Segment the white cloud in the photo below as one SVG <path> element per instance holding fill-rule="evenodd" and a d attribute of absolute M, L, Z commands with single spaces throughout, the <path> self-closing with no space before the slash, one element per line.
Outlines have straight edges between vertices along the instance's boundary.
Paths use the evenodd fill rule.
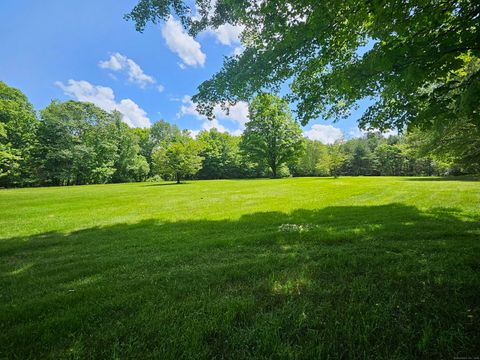
<path fill-rule="evenodd" d="M 189 132 L 190 137 L 194 139 L 196 139 L 198 135 L 200 132 L 200 130 L 188 130 Z"/>
<path fill-rule="evenodd" d="M 197 111 L 196 106 L 191 99 L 191 97 L 187 95 L 186 95 L 180 100 L 182 104 L 178 113 L 177 114 L 177 118 L 183 117 L 183 116 L 187 115 L 191 115 L 201 120 L 207 120 L 206 116 L 202 115 Z M 173 99 L 174 102 L 178 99 Z"/>
<path fill-rule="evenodd" d="M 155 83 L 155 80 L 150 76 L 145 74 L 139 65 L 134 62 L 133 60 L 129 59 L 127 60 L 128 66 L 128 71 L 129 81 L 137 83 L 142 87 L 149 83 Z"/>
<path fill-rule="evenodd" d="M 245 49 L 241 46 L 237 46 L 237 48 L 236 46 L 233 52 L 233 55 L 236 56 L 241 55 Z"/>
<path fill-rule="evenodd" d="M 110 112 L 116 110 L 123 114 L 123 121 L 132 127 L 150 127 L 150 122 L 145 111 L 130 99 L 123 99 L 118 102 L 115 99 L 114 91 L 109 87 L 93 85 L 86 81 L 78 81 L 70 79 L 66 85 L 58 81 L 55 84 L 63 90 L 65 94 L 70 96 L 80 101 L 90 102 L 105 110 Z"/>
<path fill-rule="evenodd" d="M 352 138 L 358 138 L 362 137 L 367 134 L 367 131 L 361 129 L 357 127 L 355 128 L 350 128 L 348 132 L 349 137 Z"/>
<path fill-rule="evenodd" d="M 243 30 L 244 30 L 244 26 L 240 25 L 232 25 L 227 23 L 221 25 L 217 28 L 213 29 L 209 29 L 205 32 L 214 36 L 221 44 L 230 46 L 234 44 L 240 44 L 240 36 Z"/>
<path fill-rule="evenodd" d="M 116 110 L 117 110 L 124 115 L 124 120 L 129 126 L 134 127 L 138 127 L 143 128 L 152 126 L 150 122 L 145 111 L 141 108 L 133 101 L 130 99 L 121 99 L 120 103 L 116 104 Z"/>
<path fill-rule="evenodd" d="M 389 138 L 387 137 L 398 135 L 398 130 L 395 129 L 392 129 L 382 132 L 382 136 L 384 136 L 385 138 Z"/>
<path fill-rule="evenodd" d="M 215 37 L 218 42 L 224 45 L 230 46 L 234 44 L 240 44 L 240 36 L 245 27 L 242 25 L 234 25 L 227 23 L 221 25 L 216 28 L 208 28 L 202 33 L 204 34 L 211 35 Z M 210 8 L 207 15 L 210 20 L 214 15 L 217 3 L 217 0 L 211 0 L 210 4 Z M 196 11 L 192 18 L 192 19 L 197 21 L 201 20 L 201 15 Z"/>
<path fill-rule="evenodd" d="M 248 103 L 244 102 L 239 102 L 233 106 L 229 107 L 229 113 L 222 109 L 220 105 L 217 105 L 214 109 L 214 113 L 215 119 L 209 121 L 207 117 L 199 113 L 195 105 L 187 94 L 181 99 L 182 104 L 177 115 L 178 118 L 188 115 L 190 115 L 202 121 L 202 129 L 209 130 L 215 128 L 221 132 L 228 132 L 234 135 L 239 135 L 244 131 L 245 124 L 248 120 Z M 219 120 L 227 120 L 237 124 L 237 129 L 232 131 L 223 125 Z"/>
<path fill-rule="evenodd" d="M 126 57 L 118 53 L 114 53 L 116 54 L 111 55 L 110 59 L 105 61 L 101 61 L 99 62 L 99 66 L 104 69 L 109 69 L 115 71 L 119 71 L 123 69 L 126 62 Z"/>
<path fill-rule="evenodd" d="M 241 101 L 230 107 L 228 113 L 224 110 L 218 105 L 215 107 L 214 112 L 215 117 L 219 118 L 223 118 L 232 121 L 236 123 L 243 129 L 245 125 L 249 119 L 248 117 L 249 113 L 248 103 Z"/>
<path fill-rule="evenodd" d="M 146 85 L 156 83 L 156 80 L 152 76 L 145 74 L 141 68 L 136 62 L 121 54 L 117 52 L 111 55 L 109 60 L 99 62 L 99 66 L 104 69 L 108 69 L 114 71 L 124 71 L 128 76 L 129 81 L 138 85 L 142 88 L 145 88 Z"/>
<path fill-rule="evenodd" d="M 208 131 L 214 128 L 218 130 L 220 132 L 230 132 L 230 130 L 225 127 L 221 124 L 219 122 L 217 119 L 212 119 L 214 120 L 207 120 L 202 123 L 202 129 Z"/>
<path fill-rule="evenodd" d="M 231 130 L 222 125 L 217 119 L 212 119 L 214 120 L 204 120 L 201 126 L 201 130 L 189 130 L 190 136 L 195 139 L 202 130 L 210 131 L 211 129 L 215 129 L 222 133 L 226 132 L 232 134 L 230 135 L 239 136 L 243 133 L 243 130 L 238 129 L 234 130 Z"/>
<path fill-rule="evenodd" d="M 161 93 L 162 92 L 165 90 L 164 86 L 159 84 L 157 87 L 157 91 Z"/>
<path fill-rule="evenodd" d="M 357 128 L 351 128 L 348 133 L 349 137 L 352 138 L 359 138 L 364 136 L 368 134 L 369 131 L 360 129 L 361 128 L 355 127 Z M 387 130 L 383 132 L 381 132 L 381 135 L 386 138 L 387 138 L 394 135 L 398 135 L 398 130 L 394 129 L 392 130 Z M 376 132 L 377 130 L 372 129 L 374 130 L 369 130 L 372 132 Z"/>
<path fill-rule="evenodd" d="M 200 43 L 199 43 L 193 38 L 185 32 L 180 22 L 176 20 L 171 16 L 170 16 L 161 29 L 162 35 L 171 51 L 175 52 L 182 60 L 184 64 L 195 67 L 204 65 L 207 56 L 202 52 Z"/>
<path fill-rule="evenodd" d="M 334 142 L 343 138 L 343 134 L 341 130 L 331 125 L 327 125 L 313 124 L 310 130 L 305 131 L 304 134 L 307 138 L 320 141 L 325 144 L 331 144 L 336 143 Z"/>

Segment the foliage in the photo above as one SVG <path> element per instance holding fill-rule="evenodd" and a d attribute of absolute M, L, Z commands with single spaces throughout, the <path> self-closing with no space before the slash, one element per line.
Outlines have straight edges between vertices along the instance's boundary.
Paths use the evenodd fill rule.
<path fill-rule="evenodd" d="M 208 28 L 217 28 L 224 24 L 243 25 L 242 44 L 245 48 L 244 53 L 226 59 L 222 69 L 199 87 L 199 92 L 193 99 L 202 113 L 213 116 L 214 106 L 240 100 L 248 100 L 266 89 L 277 89 L 287 81 L 291 84 L 289 98 L 295 104 L 302 124 L 319 116 L 337 118 L 345 117 L 358 100 L 369 98 L 375 101 L 365 112 L 360 120 L 361 126 L 381 129 L 402 128 L 409 124 L 428 126 L 435 122 L 464 117 L 479 123 L 480 70 L 479 64 L 480 3 L 473 0 L 439 1 L 435 0 L 385 1 L 354 0 L 324 1 L 305 0 L 295 1 L 268 1 L 196 0 L 196 12 L 191 10 L 191 2 L 179 0 L 139 0 L 137 5 L 127 17 L 135 22 L 137 29 L 142 31 L 149 20 L 155 23 L 167 19 L 172 13 L 177 15 L 193 36 Z"/>
<path fill-rule="evenodd" d="M 380 133 L 367 133 L 364 137 L 349 140 L 339 145 L 340 149 L 343 154 L 343 161 L 338 173 L 344 175 L 377 175 L 390 176 L 421 175 L 426 176 L 451 174 L 455 173 L 455 165 L 451 162 L 439 161 L 426 152 L 421 153 L 418 144 L 412 146 L 412 135 L 402 136 L 391 136 L 385 139 Z"/>
<path fill-rule="evenodd" d="M 36 128 L 38 123 L 36 117 L 35 111 L 25 95 L 19 90 L 8 86 L 4 83 L 0 81 L 0 186 L 19 186 L 32 185 L 34 176 L 32 162 L 32 149 L 35 144 L 35 136 Z"/>
<path fill-rule="evenodd" d="M 12 148 L 11 144 L 5 141 L 8 141 L 7 136 L 5 129 L 5 124 L 0 123 L 0 178 L 4 177 L 9 176 L 13 173 L 17 172 L 19 167 L 20 167 L 19 162 L 22 158 L 16 154 L 19 152 Z"/>
<path fill-rule="evenodd" d="M 354 139 L 346 143 L 343 147 L 348 156 L 346 163 L 344 164 L 344 168 L 347 173 L 357 176 L 360 175 L 377 175 L 377 162 L 371 147 L 370 146 L 370 142 L 368 137 L 364 139 L 360 138 Z"/>
<path fill-rule="evenodd" d="M 421 146 L 418 142 L 418 134 L 398 135 L 393 135 L 386 138 L 378 133 L 367 133 L 363 136 L 329 145 L 325 145 L 320 142 L 306 139 L 306 151 L 292 168 L 294 176 L 327 176 L 352 175 L 356 176 L 363 175 L 401 176 L 410 175 L 421 175 L 425 176 L 454 174 L 458 174 L 458 166 L 450 159 L 439 160 L 439 158 L 432 155 L 427 151 L 423 151 Z"/>
<path fill-rule="evenodd" d="M 136 135 L 137 139 L 136 141 L 140 147 L 139 154 L 145 158 L 149 167 L 149 175 L 153 176 L 155 172 L 159 172 L 154 167 L 155 165 L 152 160 L 152 154 L 155 148 L 162 146 L 165 147 L 176 138 L 180 136 L 182 132 L 176 125 L 168 123 L 164 120 L 160 119 L 149 128 L 145 128 L 141 129 L 137 128 L 130 130 Z"/>
<path fill-rule="evenodd" d="M 293 119 L 287 103 L 278 97 L 271 94 L 264 93 L 257 96 L 250 105 L 249 110 L 249 120 L 246 124 L 246 128 L 244 132 L 241 147 L 245 154 L 250 160 L 259 164 L 265 164 L 271 169 L 273 178 L 277 177 L 277 172 L 282 165 L 295 161 L 303 149 L 303 141 L 302 132 L 299 126 Z"/>
<path fill-rule="evenodd" d="M 387 137 L 375 132 L 367 132 L 364 136 L 329 145 L 303 138 L 299 127 L 293 119 L 286 102 L 274 95 L 261 94 L 250 105 L 250 120 L 244 135 L 234 136 L 214 129 L 200 132 L 195 140 L 188 138 L 190 145 L 178 151 L 193 150 L 193 160 L 198 154 L 202 159 L 200 169 L 181 176 L 203 179 L 266 177 L 272 173 L 277 177 L 302 176 L 377 175 L 438 175 L 476 173 L 480 172 L 480 138 L 479 127 L 467 117 L 436 123 L 426 128 L 411 126 L 405 134 Z M 145 129 L 132 129 L 122 122 L 122 115 L 117 112 L 108 113 L 91 104 L 73 101 L 63 103 L 55 101 L 41 111 L 39 121 L 27 98 L 21 92 L 2 84 L 0 106 L 0 186 L 63 185 L 141 181 L 160 173 L 167 179 L 172 176 L 172 169 L 159 168 L 163 163 L 153 159 L 153 152 L 166 151 L 173 142 L 190 137 L 188 131 L 162 120 Z"/>
<path fill-rule="evenodd" d="M 148 175 L 146 160 L 138 153 L 140 149 L 137 143 L 136 138 L 127 125 L 121 121 L 121 115 L 115 112 L 111 114 L 104 111 L 92 104 L 73 101 L 62 103 L 54 100 L 47 108 L 41 111 L 41 119 L 37 135 L 39 144 L 36 150 L 37 167 L 39 179 L 41 184 L 63 185 L 101 183 L 138 180 L 143 180 Z"/>
<path fill-rule="evenodd" d="M 339 176 L 340 170 L 344 164 L 347 158 L 347 156 L 343 150 L 343 148 L 339 144 L 329 145 L 327 153 L 325 158 L 324 165 L 328 170 L 328 174 L 335 177 L 335 178 Z"/>
<path fill-rule="evenodd" d="M 196 139 L 199 143 L 200 149 L 200 155 L 203 159 L 201 168 L 198 173 L 198 178 L 203 179 L 217 179 L 243 177 L 245 168 L 242 165 L 242 157 L 240 151 L 239 144 L 241 138 L 233 136 L 227 133 L 221 133 L 215 128 L 208 131 L 204 130 L 197 135 Z"/>
<path fill-rule="evenodd" d="M 323 165 L 325 163 L 325 159 L 327 155 L 327 145 L 325 145 L 319 141 L 305 139 L 304 141 L 305 147 L 304 152 L 299 156 L 297 163 L 293 167 L 293 174 L 297 176 L 324 176 L 330 174 Z"/>
<path fill-rule="evenodd" d="M 178 138 L 182 136 L 182 132 L 177 125 L 168 123 L 164 120 L 160 120 L 155 122 L 150 129 L 150 137 L 152 144 L 153 142 L 153 147 L 163 146 L 165 147 Z"/>
<path fill-rule="evenodd" d="M 175 179 L 178 184 L 181 180 L 187 177 L 195 175 L 201 167 L 203 158 L 198 155 L 199 151 L 198 144 L 187 134 L 182 134 L 176 138 L 167 145 L 159 146 L 154 152 L 152 156 L 160 175 L 164 178 L 168 178 Z"/>
<path fill-rule="evenodd" d="M 409 148 L 415 157 L 433 156 L 438 162 L 442 162 L 448 164 L 457 169 L 458 173 L 480 173 L 480 127 L 465 118 L 459 118 L 454 120 L 450 120 L 443 125 L 439 125 L 431 129 L 415 129 L 409 133 L 406 139 Z"/>
<path fill-rule="evenodd" d="M 131 162 L 127 167 L 127 173 L 130 174 L 129 180 L 131 179 L 135 181 L 146 181 L 148 175 L 150 171 L 150 167 L 146 159 L 141 155 L 136 154 L 133 158 Z"/>
<path fill-rule="evenodd" d="M 39 145 L 37 149 L 37 162 L 39 176 L 41 184 L 64 185 L 98 183 L 104 183 L 109 181 L 115 171 L 114 165 L 117 149 L 112 136 L 114 125 L 114 121 L 109 114 L 92 104 L 69 101 L 62 103 L 54 100 L 48 107 L 41 111 L 41 119 L 38 131 Z"/>
<path fill-rule="evenodd" d="M 117 147 L 116 159 L 114 164 L 115 172 L 112 177 L 112 181 L 117 182 L 140 181 L 144 181 L 147 177 L 150 171 L 150 167 L 146 158 L 141 153 L 141 149 L 138 138 L 129 126 L 121 121 L 121 114 L 117 113 L 114 113 L 115 121 L 115 130 L 114 134 Z"/>
<path fill-rule="evenodd" d="M 378 146 L 375 150 L 375 155 L 378 160 L 378 165 L 380 169 L 382 169 L 385 175 L 400 175 L 403 164 L 402 151 L 400 147 L 386 143 L 385 143 Z"/>
<path fill-rule="evenodd" d="M 131 131 L 136 137 L 136 141 L 139 147 L 139 154 L 144 157 L 147 162 L 149 166 L 149 173 L 151 173 L 151 165 L 152 161 L 151 157 L 154 146 L 155 146 L 151 138 L 151 128 L 132 128 Z"/>

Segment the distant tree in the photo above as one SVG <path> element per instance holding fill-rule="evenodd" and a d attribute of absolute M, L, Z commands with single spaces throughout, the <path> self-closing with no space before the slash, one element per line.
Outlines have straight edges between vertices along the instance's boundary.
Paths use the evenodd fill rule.
<path fill-rule="evenodd" d="M 404 164 L 407 160 L 400 147 L 396 145 L 391 145 L 385 142 L 377 146 L 374 151 L 375 156 L 378 161 L 380 173 L 382 175 L 392 176 L 401 175 L 404 167 Z"/>
<path fill-rule="evenodd" d="M 137 139 L 136 141 L 140 147 L 139 154 L 145 158 L 149 166 L 149 175 L 153 175 L 156 171 L 154 170 L 155 165 L 152 159 L 152 154 L 155 149 L 160 146 L 166 146 L 177 137 L 182 135 L 182 131 L 177 126 L 160 119 L 154 123 L 150 128 L 134 128 L 130 130 L 135 134 Z"/>
<path fill-rule="evenodd" d="M 227 133 L 222 133 L 214 128 L 208 131 L 204 130 L 199 133 L 196 138 L 200 146 L 200 154 L 203 158 L 202 167 L 198 173 L 198 177 L 202 179 L 207 179 L 230 178 L 241 177 L 244 172 L 242 168 L 242 160 L 239 147 L 240 137 L 231 135 Z"/>
<path fill-rule="evenodd" d="M 480 173 L 480 122 L 476 123 L 464 117 L 449 120 L 443 124 L 438 124 L 431 128 L 411 128 L 407 135 L 406 139 L 409 147 L 417 158 L 432 157 L 440 163 L 449 163 L 453 169 L 457 169 L 458 173 Z"/>
<path fill-rule="evenodd" d="M 19 171 L 20 163 L 21 158 L 18 154 L 18 150 L 12 148 L 11 144 L 7 142 L 7 134 L 5 128 L 5 124 L 0 123 L 0 183 L 3 177 L 11 176 L 12 172 L 14 174 Z M 12 185 L 8 180 L 3 184 L 8 185 Z"/>
<path fill-rule="evenodd" d="M 136 181 L 138 182 L 146 180 L 150 172 L 150 166 L 144 156 L 136 154 L 127 166 L 127 171 L 130 176 L 129 181 Z"/>
<path fill-rule="evenodd" d="M 249 120 L 246 124 L 246 128 L 243 134 L 243 140 L 241 144 L 241 148 L 247 157 L 254 162 L 261 164 L 266 164 L 270 169 L 274 178 L 277 177 L 277 171 L 284 164 L 291 162 L 295 162 L 302 151 L 303 147 L 303 139 L 301 129 L 297 123 L 293 120 L 291 112 L 286 101 L 272 94 L 263 93 L 257 96 L 251 103 L 249 109 Z"/>
<path fill-rule="evenodd" d="M 141 181 L 146 179 L 150 170 L 149 164 L 144 156 L 140 154 L 141 149 L 138 143 L 139 138 L 135 134 L 129 126 L 122 121 L 122 115 L 117 112 L 113 113 L 115 129 L 113 133 L 117 147 L 117 153 L 114 164 L 115 171 L 112 177 L 113 182 Z"/>
<path fill-rule="evenodd" d="M 163 146 L 167 146 L 173 141 L 182 135 L 182 131 L 175 124 L 171 124 L 164 120 L 158 120 L 151 126 L 150 131 L 150 137 L 153 147 Z"/>
<path fill-rule="evenodd" d="M 41 120 L 38 131 L 37 164 L 39 177 L 43 184 L 62 185 L 85 184 L 144 180 L 148 173 L 148 164 L 143 156 L 139 154 L 140 148 L 138 144 L 138 139 L 128 126 L 122 122 L 122 115 L 117 112 L 109 113 L 92 104 L 75 101 L 68 101 L 64 103 L 53 101 L 48 107 L 41 111 Z"/>
<path fill-rule="evenodd" d="M 30 185 L 36 182 L 32 157 L 32 151 L 36 141 L 36 134 L 38 123 L 33 107 L 24 94 L 19 90 L 9 86 L 0 81 L 0 179 L 0 186 L 21 186 Z"/>
<path fill-rule="evenodd" d="M 193 176 L 198 172 L 201 167 L 203 158 L 199 154 L 199 144 L 195 141 L 187 134 L 182 134 L 176 138 L 166 146 L 160 146 L 155 149 L 152 156 L 158 172 L 162 177 L 173 179 L 178 183 L 186 177 Z"/>
<path fill-rule="evenodd" d="M 327 154 L 324 159 L 325 166 L 328 170 L 329 175 L 334 176 L 336 179 L 340 174 L 340 170 L 347 159 L 347 157 L 341 145 L 342 144 L 334 144 L 328 146 Z"/>
<path fill-rule="evenodd" d="M 74 101 L 69 101 L 62 103 L 54 100 L 49 106 L 41 111 L 41 120 L 38 132 L 39 145 L 36 151 L 37 166 L 40 179 L 43 184 L 62 185 L 97 183 L 105 183 L 110 181 L 115 171 L 114 165 L 117 158 L 118 148 L 115 137 L 115 118 L 110 114 L 92 104 Z"/>
<path fill-rule="evenodd" d="M 138 143 L 138 137 L 122 120 L 123 115 L 118 112 L 109 113 L 90 103 L 74 101 L 61 102 L 53 101 L 49 106 L 41 111 L 41 119 L 38 130 L 38 145 L 35 152 L 36 156 L 37 173 L 42 184 L 49 185 L 66 185 L 134 181 L 140 181 L 145 179 L 149 171 L 148 161 L 140 154 L 140 147 Z"/>
<path fill-rule="evenodd" d="M 152 141 L 151 134 L 151 128 L 133 128 L 129 130 L 136 136 L 136 141 L 140 147 L 139 154 L 143 156 L 148 163 L 150 170 L 152 167 L 152 152 L 155 146 L 154 142 Z M 151 170 L 148 172 L 151 173 Z"/>
<path fill-rule="evenodd" d="M 364 175 L 377 175 L 378 171 L 377 160 L 373 151 L 377 143 L 377 139 L 373 140 L 373 145 L 368 137 L 364 137 L 362 138 L 352 139 L 348 141 L 342 146 L 347 156 L 347 158 L 343 168 L 343 171 L 355 176 Z"/>
<path fill-rule="evenodd" d="M 325 165 L 325 159 L 328 155 L 328 147 L 319 141 L 315 140 L 305 139 L 305 150 L 298 159 L 293 171 L 294 175 L 299 176 L 309 176 L 328 175 L 329 171 Z"/>

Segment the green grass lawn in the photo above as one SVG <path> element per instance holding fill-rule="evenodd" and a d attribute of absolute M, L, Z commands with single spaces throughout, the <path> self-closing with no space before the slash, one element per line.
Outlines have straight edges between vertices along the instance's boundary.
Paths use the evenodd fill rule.
<path fill-rule="evenodd" d="M 225 358 L 242 359 L 383 358 L 387 359 L 475 357 L 480 355 L 480 181 L 427 178 L 342 178 L 263 180 L 196 181 L 180 185 L 146 183 L 7 190 L 0 190 L 0 358 L 71 358 L 168 359 Z"/>

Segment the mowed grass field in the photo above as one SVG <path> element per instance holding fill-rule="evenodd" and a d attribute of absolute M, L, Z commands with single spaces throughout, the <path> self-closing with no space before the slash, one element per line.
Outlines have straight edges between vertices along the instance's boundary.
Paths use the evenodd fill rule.
<path fill-rule="evenodd" d="M 324 178 L 192 181 L 185 184 L 145 183 L 6 190 L 0 190 L 0 358 L 10 359 L 150 359 L 341 359 L 383 359 L 479 357 L 480 353 L 480 182 L 464 179 L 370 177 L 328 179 Z"/>

